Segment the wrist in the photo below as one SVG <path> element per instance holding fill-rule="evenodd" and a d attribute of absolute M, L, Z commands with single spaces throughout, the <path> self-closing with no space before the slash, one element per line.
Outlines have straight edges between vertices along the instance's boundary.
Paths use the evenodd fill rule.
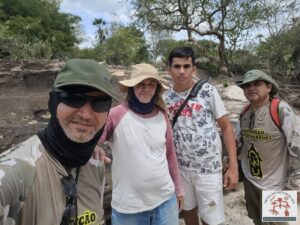
<path fill-rule="evenodd" d="M 229 166 L 227 166 L 231 169 L 238 169 L 238 165 L 237 161 L 229 161 Z"/>

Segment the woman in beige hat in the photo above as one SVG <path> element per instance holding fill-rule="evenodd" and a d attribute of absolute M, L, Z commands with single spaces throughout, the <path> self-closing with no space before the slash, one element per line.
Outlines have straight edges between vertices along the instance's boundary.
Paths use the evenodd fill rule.
<path fill-rule="evenodd" d="M 167 114 L 164 109 L 164 104 L 161 97 L 161 93 L 165 88 L 157 71 L 154 67 L 148 64 L 136 64 L 133 68 L 130 79 L 121 81 L 119 83 L 121 91 L 127 93 L 126 101 L 121 104 L 111 109 L 100 143 L 108 140 L 112 151 L 113 160 L 112 165 L 112 179 L 113 183 L 112 200 L 112 225 L 148 225 L 152 224 L 167 225 L 174 225 L 179 224 L 178 217 L 178 213 L 181 208 L 183 201 L 183 191 L 181 184 L 178 166 L 173 143 L 172 131 Z M 176 201 L 177 196 L 178 206 Z"/>

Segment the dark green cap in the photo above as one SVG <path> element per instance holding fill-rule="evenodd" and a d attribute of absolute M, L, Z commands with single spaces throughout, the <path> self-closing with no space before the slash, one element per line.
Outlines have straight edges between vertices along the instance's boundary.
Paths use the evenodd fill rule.
<path fill-rule="evenodd" d="M 268 75 L 262 71 L 260 70 L 251 70 L 247 72 L 246 72 L 245 76 L 244 74 L 243 80 L 237 81 L 237 83 L 236 84 L 242 88 L 243 85 L 249 83 L 253 81 L 260 80 L 262 80 L 272 84 L 272 88 L 270 92 L 270 95 L 271 97 L 275 95 L 279 92 L 279 85 Z"/>
<path fill-rule="evenodd" d="M 111 73 L 105 68 L 105 66 L 100 64 L 93 60 L 87 59 L 72 59 L 67 61 L 62 69 L 57 76 L 54 83 L 54 88 L 59 88 L 67 86 L 72 86 L 76 85 L 92 87 L 100 91 L 105 93 L 116 100 L 118 99 L 114 91 L 111 83 L 112 79 Z"/>

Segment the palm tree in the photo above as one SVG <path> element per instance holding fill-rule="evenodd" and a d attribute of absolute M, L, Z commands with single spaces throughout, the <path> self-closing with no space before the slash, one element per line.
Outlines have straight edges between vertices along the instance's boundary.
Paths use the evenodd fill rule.
<path fill-rule="evenodd" d="M 100 44 L 104 43 L 103 42 L 106 38 L 107 33 L 107 29 L 105 28 L 106 24 L 106 23 L 103 19 L 99 18 L 100 19 L 95 18 L 93 22 L 93 26 L 94 24 L 97 28 L 97 37 L 99 41 Z"/>

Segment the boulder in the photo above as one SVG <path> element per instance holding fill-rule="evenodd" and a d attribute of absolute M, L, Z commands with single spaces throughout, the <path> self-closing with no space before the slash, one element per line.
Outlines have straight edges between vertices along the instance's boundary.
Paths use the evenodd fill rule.
<path fill-rule="evenodd" d="M 245 96 L 242 89 L 236 85 L 231 85 L 225 88 L 224 88 L 221 94 L 222 98 L 228 100 L 232 100 L 244 102 L 248 102 L 248 101 Z"/>

